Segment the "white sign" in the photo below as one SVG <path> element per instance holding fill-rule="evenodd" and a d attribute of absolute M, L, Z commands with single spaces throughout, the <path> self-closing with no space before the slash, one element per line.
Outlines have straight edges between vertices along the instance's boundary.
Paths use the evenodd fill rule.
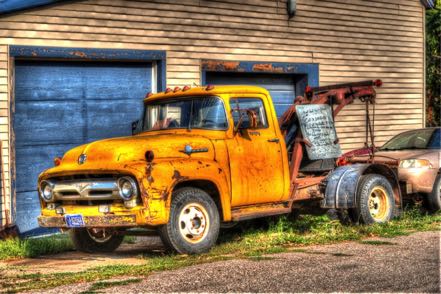
<path fill-rule="evenodd" d="M 337 142 L 337 136 L 334 123 L 332 116 L 332 110 L 329 104 L 312 104 L 310 105 L 300 105 L 296 106 L 296 112 L 299 119 L 301 129 L 304 139 L 308 140 L 311 144 L 310 147 L 306 145 L 308 156 L 311 160 L 337 158 L 342 154 L 340 146 Z"/>

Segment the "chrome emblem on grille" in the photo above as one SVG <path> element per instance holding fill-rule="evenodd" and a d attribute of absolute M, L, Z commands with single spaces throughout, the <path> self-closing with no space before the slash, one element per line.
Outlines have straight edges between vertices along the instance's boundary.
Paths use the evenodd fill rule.
<path fill-rule="evenodd" d="M 87 156 L 86 154 L 81 154 L 78 159 L 78 163 L 80 164 L 84 164 L 86 162 Z"/>

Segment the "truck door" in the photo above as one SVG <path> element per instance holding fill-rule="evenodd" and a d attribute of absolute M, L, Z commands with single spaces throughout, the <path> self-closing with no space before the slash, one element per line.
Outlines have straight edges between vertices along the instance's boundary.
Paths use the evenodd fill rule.
<path fill-rule="evenodd" d="M 232 189 L 232 207 L 242 206 L 262 203 L 279 202 L 285 197 L 288 183 L 288 173 L 286 159 L 284 158 L 286 153 L 283 140 L 280 134 L 280 131 L 275 129 L 275 120 L 276 118 L 274 110 L 264 97 L 258 97 L 258 94 L 253 97 L 232 97 L 230 100 L 231 116 L 236 126 L 242 113 L 242 122 L 241 127 L 227 143 L 230 162 Z M 249 118 L 246 114 L 246 110 L 251 110 L 257 115 L 257 129 L 249 129 Z"/>

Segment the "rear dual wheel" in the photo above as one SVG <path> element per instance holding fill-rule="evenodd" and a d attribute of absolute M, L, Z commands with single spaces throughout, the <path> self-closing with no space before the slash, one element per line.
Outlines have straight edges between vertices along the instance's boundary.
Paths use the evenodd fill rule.
<path fill-rule="evenodd" d="M 359 223 L 366 224 L 382 223 L 390 221 L 394 215 L 394 207 L 395 205 L 392 186 L 388 180 L 383 176 L 376 174 L 369 174 L 361 177 L 358 184 L 356 199 L 356 207 L 346 210 L 338 210 L 338 217 L 343 224 Z"/>

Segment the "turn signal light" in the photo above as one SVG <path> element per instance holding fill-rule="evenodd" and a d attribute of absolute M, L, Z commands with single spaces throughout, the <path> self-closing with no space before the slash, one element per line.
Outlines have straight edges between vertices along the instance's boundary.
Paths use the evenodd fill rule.
<path fill-rule="evenodd" d="M 61 160 L 63 160 L 59 157 L 55 157 L 54 160 L 54 164 L 55 166 L 59 166 L 61 164 Z"/>

